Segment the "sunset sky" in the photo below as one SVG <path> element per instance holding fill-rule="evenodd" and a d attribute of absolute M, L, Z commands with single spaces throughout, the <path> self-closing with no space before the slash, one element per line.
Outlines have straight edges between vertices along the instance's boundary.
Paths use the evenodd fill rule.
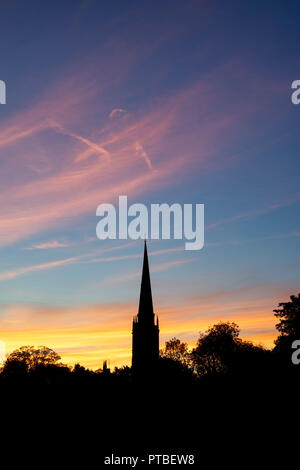
<path fill-rule="evenodd" d="M 296 2 L 287 2 L 173 0 L 123 1 L 68 0 L 49 2 L 1 1 L 0 60 L 0 79 L 6 81 L 7 105 L 0 105 L 0 194 L 1 208 L 0 231 L 0 339 L 6 343 L 7 353 L 23 345 L 44 345 L 56 350 L 67 364 L 78 363 L 96 369 L 108 358 L 111 367 L 130 364 L 132 318 L 137 312 L 143 249 L 143 241 L 117 240 L 101 241 L 96 238 L 96 207 L 103 202 L 117 204 L 119 195 L 128 195 L 128 203 L 205 203 L 205 247 L 199 251 L 184 251 L 184 241 L 150 241 L 148 246 L 155 311 L 160 317 L 160 345 L 175 335 L 193 346 L 200 331 L 220 320 L 233 320 L 241 327 L 241 336 L 271 347 L 276 334 L 273 310 L 278 303 L 299 292 L 300 256 L 300 187 L 299 183 L 300 107 L 291 103 L 291 82 L 300 78 L 299 59 L 299 7 Z"/>

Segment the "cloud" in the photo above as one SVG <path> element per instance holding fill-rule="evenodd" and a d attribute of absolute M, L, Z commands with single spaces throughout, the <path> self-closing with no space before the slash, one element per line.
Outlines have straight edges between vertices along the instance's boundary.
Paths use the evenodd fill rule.
<path fill-rule="evenodd" d="M 70 243 L 60 242 L 59 242 L 55 240 L 53 241 L 37 244 L 35 244 L 30 247 L 26 247 L 22 249 L 24 250 L 42 250 L 47 249 L 58 248 L 67 247 L 71 245 Z"/>
<path fill-rule="evenodd" d="M 110 117 L 111 119 L 119 116 L 127 112 L 125 111 L 127 110 L 125 110 L 121 108 L 116 108 L 112 110 L 109 115 L 109 119 Z"/>
<path fill-rule="evenodd" d="M 151 265 L 151 273 L 161 272 L 164 271 L 169 270 L 175 267 L 181 266 L 192 262 L 193 261 L 197 259 L 198 258 L 190 258 L 188 259 L 180 260 L 176 260 L 155 265 Z M 101 284 L 113 284 L 133 279 L 138 278 L 140 277 L 141 273 L 139 272 L 133 272 L 135 273 L 130 273 L 123 276 L 114 277 L 112 278 L 106 279 L 101 282 Z"/>
<path fill-rule="evenodd" d="M 0 274 L 0 281 L 3 281 L 13 279 L 21 276 L 25 274 L 30 272 L 34 272 L 42 270 L 50 269 L 69 264 L 77 262 L 80 258 L 78 257 L 70 257 L 72 258 L 68 258 L 56 261 L 30 266 L 18 268 L 15 269 L 10 271 L 5 271 L 1 273 Z"/>
<path fill-rule="evenodd" d="M 161 126 L 155 112 L 152 117 L 148 115 L 125 125 L 117 131 L 109 128 L 101 130 L 101 135 L 92 140 L 84 138 L 77 133 L 68 130 L 65 124 L 58 123 L 57 119 L 48 118 L 37 127 L 31 126 L 29 130 L 31 140 L 35 138 L 38 131 L 55 131 L 63 135 L 70 136 L 89 149 L 83 148 L 68 140 L 68 147 L 60 157 L 56 166 L 49 156 L 49 169 L 45 175 L 39 171 L 22 180 L 22 173 L 28 172 L 28 168 L 39 167 L 39 154 L 30 153 L 30 161 L 19 159 L 17 164 L 20 180 L 17 185 L 6 185 L 6 177 L 3 182 L 1 194 L 1 205 L 5 206 L 0 223 L 1 232 L 0 245 L 6 245 L 28 236 L 69 221 L 87 212 L 93 213 L 98 204 L 107 200 L 111 201 L 120 193 L 131 195 L 143 192 L 148 187 L 153 187 L 168 174 L 176 172 L 176 164 L 167 160 L 161 162 L 158 169 L 150 174 L 136 164 L 141 156 L 132 153 L 132 147 L 136 141 L 137 136 L 143 136 L 143 140 L 160 141 L 166 130 L 166 121 Z M 29 125 L 30 121 L 43 121 L 43 114 L 39 105 L 26 114 L 17 115 L 7 130 L 3 125 L 0 136 L 11 135 L 12 139 L 9 143 L 15 145 L 16 159 L 19 154 L 24 155 L 27 147 L 34 148 L 34 142 L 28 141 L 28 133 L 21 131 L 25 124 Z M 38 137 L 46 149 L 51 148 L 53 136 L 48 136 L 45 132 Z M 16 164 L 12 159 L 5 159 L 9 175 Z M 72 115 L 72 104 L 68 110 Z M 178 161 L 179 166 L 183 163 Z"/>
<path fill-rule="evenodd" d="M 135 254 L 131 254 L 119 256 L 103 257 L 93 259 L 88 261 L 90 263 L 102 262 L 107 262 L 125 260 L 139 258 L 140 260 L 141 256 L 141 253 L 137 253 Z M 149 257 L 177 252 L 183 252 L 184 250 L 183 248 L 179 247 L 176 248 L 165 249 L 153 251 L 152 250 L 150 254 L 149 252 Z M 122 246 L 117 249 L 123 248 L 127 247 L 126 246 Z M 112 248 L 109 251 L 115 250 Z M 129 246 L 131 245 L 130 243 Z"/>
<path fill-rule="evenodd" d="M 120 256 L 102 257 L 87 259 L 100 253 L 98 251 L 91 252 L 78 256 L 41 264 L 18 268 L 0 273 L 0 282 L 17 278 L 25 274 L 47 269 L 51 269 L 65 265 L 82 262 L 91 263 L 96 263 L 116 261 L 141 258 L 141 253 Z M 34 245 L 28 248 L 24 248 L 24 250 L 33 250 L 50 249 L 60 247 L 70 246 L 69 245 L 55 241 Z M 157 270 L 164 270 L 177 265 L 184 264 L 191 261 L 189 260 L 185 260 L 181 261 L 174 261 L 153 267 L 154 273 Z M 99 251 L 103 254 L 135 245 L 135 242 L 129 242 L 129 243 L 107 248 Z M 150 254 L 154 256 L 166 254 L 173 252 L 183 251 L 183 248 L 172 248 L 170 249 L 166 249 L 154 251 Z M 129 278 L 138 276 L 138 273 L 137 273 L 130 277 Z"/>
<path fill-rule="evenodd" d="M 53 127 L 63 134 L 70 136 L 74 138 L 87 145 L 92 152 L 91 153 L 95 152 L 106 157 L 109 161 L 110 159 L 110 154 L 105 148 L 101 147 L 94 142 L 70 131 L 64 128 L 64 127 L 53 121 L 51 124 Z M 80 161 L 80 158 L 77 158 L 77 161 Z"/>
<path fill-rule="evenodd" d="M 289 206 L 299 201 L 299 198 L 294 198 L 292 199 L 288 199 L 282 203 L 270 204 L 264 207 L 252 210 L 224 219 L 222 219 L 214 223 L 207 225 L 206 229 L 210 229 L 229 223 L 237 221 L 241 219 L 256 217 L 267 214 L 271 212 L 275 211 L 281 208 Z"/>
<path fill-rule="evenodd" d="M 144 149 L 142 145 L 138 142 L 136 142 L 135 145 L 135 149 L 138 154 L 144 159 L 149 169 L 152 170 L 152 164 L 150 159 L 147 153 Z"/>
<path fill-rule="evenodd" d="M 219 81 L 220 69 L 208 74 L 193 84 L 148 103 L 116 124 L 114 119 L 107 120 L 106 115 L 99 119 L 99 109 L 105 105 L 111 77 L 104 78 L 98 86 L 95 79 L 87 78 L 89 72 L 93 78 L 93 69 L 79 77 L 70 74 L 45 92 L 43 96 L 37 97 L 31 108 L 16 113 L 12 117 L 2 120 L 0 134 L 0 158 L 3 164 L 0 177 L 1 195 L 0 246 L 8 245 L 26 237 L 68 224 L 76 224 L 81 216 L 88 214 L 93 215 L 97 206 L 103 202 L 114 202 L 119 194 L 135 197 L 183 181 L 201 165 L 207 171 L 226 166 L 227 159 L 221 157 L 234 140 L 238 131 L 245 132 L 248 116 L 255 112 L 255 102 L 245 106 L 235 97 L 230 101 Z M 224 77 L 232 77 L 232 70 L 241 70 L 238 64 L 227 64 L 221 71 Z"/>

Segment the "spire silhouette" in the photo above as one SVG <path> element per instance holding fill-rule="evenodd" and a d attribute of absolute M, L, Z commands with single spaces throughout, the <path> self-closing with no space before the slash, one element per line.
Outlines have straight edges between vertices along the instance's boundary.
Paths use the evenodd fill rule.
<path fill-rule="evenodd" d="M 140 320 L 151 321 L 152 323 L 154 314 L 153 309 L 152 293 L 151 286 L 149 266 L 147 249 L 147 245 L 145 240 L 144 247 L 144 254 L 142 275 L 141 284 L 139 304 L 138 315 Z"/>
<path fill-rule="evenodd" d="M 133 336 L 132 341 L 132 366 L 134 373 L 141 374 L 143 369 L 147 370 L 152 368 L 156 362 L 159 356 L 159 333 L 158 316 L 155 323 L 155 315 L 153 309 L 152 293 L 151 286 L 149 266 L 147 248 L 146 240 L 144 246 L 144 253 L 142 274 L 140 294 L 138 313 L 136 317 L 133 320 L 133 327 L 132 332 Z"/>

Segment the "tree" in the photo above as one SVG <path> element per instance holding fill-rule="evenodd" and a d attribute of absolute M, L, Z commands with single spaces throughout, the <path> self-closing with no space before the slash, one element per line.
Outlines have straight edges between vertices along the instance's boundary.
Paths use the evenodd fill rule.
<path fill-rule="evenodd" d="M 79 363 L 76 363 L 73 368 L 72 372 L 74 375 L 81 376 L 85 375 L 85 374 L 90 372 L 89 370 L 85 369 L 85 367 L 80 365 Z"/>
<path fill-rule="evenodd" d="M 122 376 L 127 377 L 131 376 L 131 368 L 128 366 L 124 366 L 120 367 L 115 367 L 114 370 L 113 374 L 118 376 Z"/>
<path fill-rule="evenodd" d="M 298 296 L 290 295 L 290 302 L 283 302 L 278 304 L 279 308 L 274 310 L 276 317 L 280 319 L 279 323 L 275 325 L 277 329 L 280 332 L 281 336 L 288 336 L 294 339 L 300 339 L 300 292 Z"/>
<path fill-rule="evenodd" d="M 233 322 L 220 322 L 210 327 L 204 333 L 200 333 L 196 348 L 192 351 L 191 356 L 195 369 L 200 376 L 207 375 L 213 375 L 226 373 L 231 362 L 233 352 L 237 349 L 239 332 L 239 328 L 237 324 Z"/>
<path fill-rule="evenodd" d="M 246 341 L 239 338 L 240 331 L 238 325 L 233 322 L 221 322 L 212 326 L 205 332 L 200 334 L 196 348 L 192 351 L 191 356 L 194 367 L 199 376 L 205 376 L 228 375 L 242 377 L 253 377 L 253 375 L 262 373 L 269 361 L 271 352 L 267 350 L 261 345 L 256 346 L 250 341 Z"/>
<path fill-rule="evenodd" d="M 178 339 L 174 337 L 173 338 L 165 343 L 165 347 L 161 352 L 160 354 L 162 358 L 171 359 L 175 361 L 179 362 L 185 365 L 189 365 L 190 361 L 190 355 L 188 352 L 188 348 L 187 343 L 182 342 Z"/>
<path fill-rule="evenodd" d="M 280 334 L 275 341 L 275 347 L 274 352 L 282 354 L 282 357 L 285 357 L 288 362 L 291 363 L 291 358 L 292 351 L 291 347 L 294 340 L 300 340 L 300 292 L 297 296 L 291 294 L 289 302 L 283 302 L 279 303 L 278 308 L 273 310 L 275 312 L 275 316 L 279 318 L 279 322 L 275 325 Z"/>
<path fill-rule="evenodd" d="M 230 364 L 230 373 L 240 378 L 243 377 L 247 377 L 253 379 L 254 376 L 260 380 L 268 377 L 273 370 L 272 357 L 272 352 L 261 345 L 255 345 L 250 341 L 243 340 L 239 338 L 235 338 L 235 347 L 232 352 Z"/>
<path fill-rule="evenodd" d="M 11 367 L 13 363 L 15 367 L 19 367 L 24 369 L 28 372 L 32 371 L 42 366 L 59 365 L 57 363 L 61 358 L 56 352 L 49 348 L 44 346 L 39 346 L 37 349 L 33 346 L 24 346 L 17 349 L 10 354 L 7 358 L 5 364 L 4 369 Z"/>

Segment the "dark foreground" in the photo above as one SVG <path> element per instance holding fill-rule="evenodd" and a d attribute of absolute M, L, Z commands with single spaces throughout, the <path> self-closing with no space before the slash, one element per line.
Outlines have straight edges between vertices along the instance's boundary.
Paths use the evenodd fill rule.
<path fill-rule="evenodd" d="M 294 441 L 298 441 L 299 373 L 269 374 L 267 370 L 258 379 L 235 377 L 218 377 L 199 380 L 173 380 L 169 377 L 154 377 L 138 381 L 126 376 L 82 378 L 74 377 L 54 383 L 37 382 L 32 379 L 9 381 L 1 384 L 2 422 L 2 454 L 8 453 L 10 466 L 28 463 L 42 467 L 50 464 L 56 468 L 73 467 L 75 463 L 86 468 L 97 468 L 102 466 L 106 457 L 137 456 L 148 458 L 149 454 L 190 454 L 195 456 L 197 466 L 204 469 L 228 462 L 234 467 L 242 468 L 246 465 L 270 465 L 274 458 L 279 462 L 282 458 L 286 463 L 295 450 Z M 148 465 L 140 462 L 139 467 Z"/>

